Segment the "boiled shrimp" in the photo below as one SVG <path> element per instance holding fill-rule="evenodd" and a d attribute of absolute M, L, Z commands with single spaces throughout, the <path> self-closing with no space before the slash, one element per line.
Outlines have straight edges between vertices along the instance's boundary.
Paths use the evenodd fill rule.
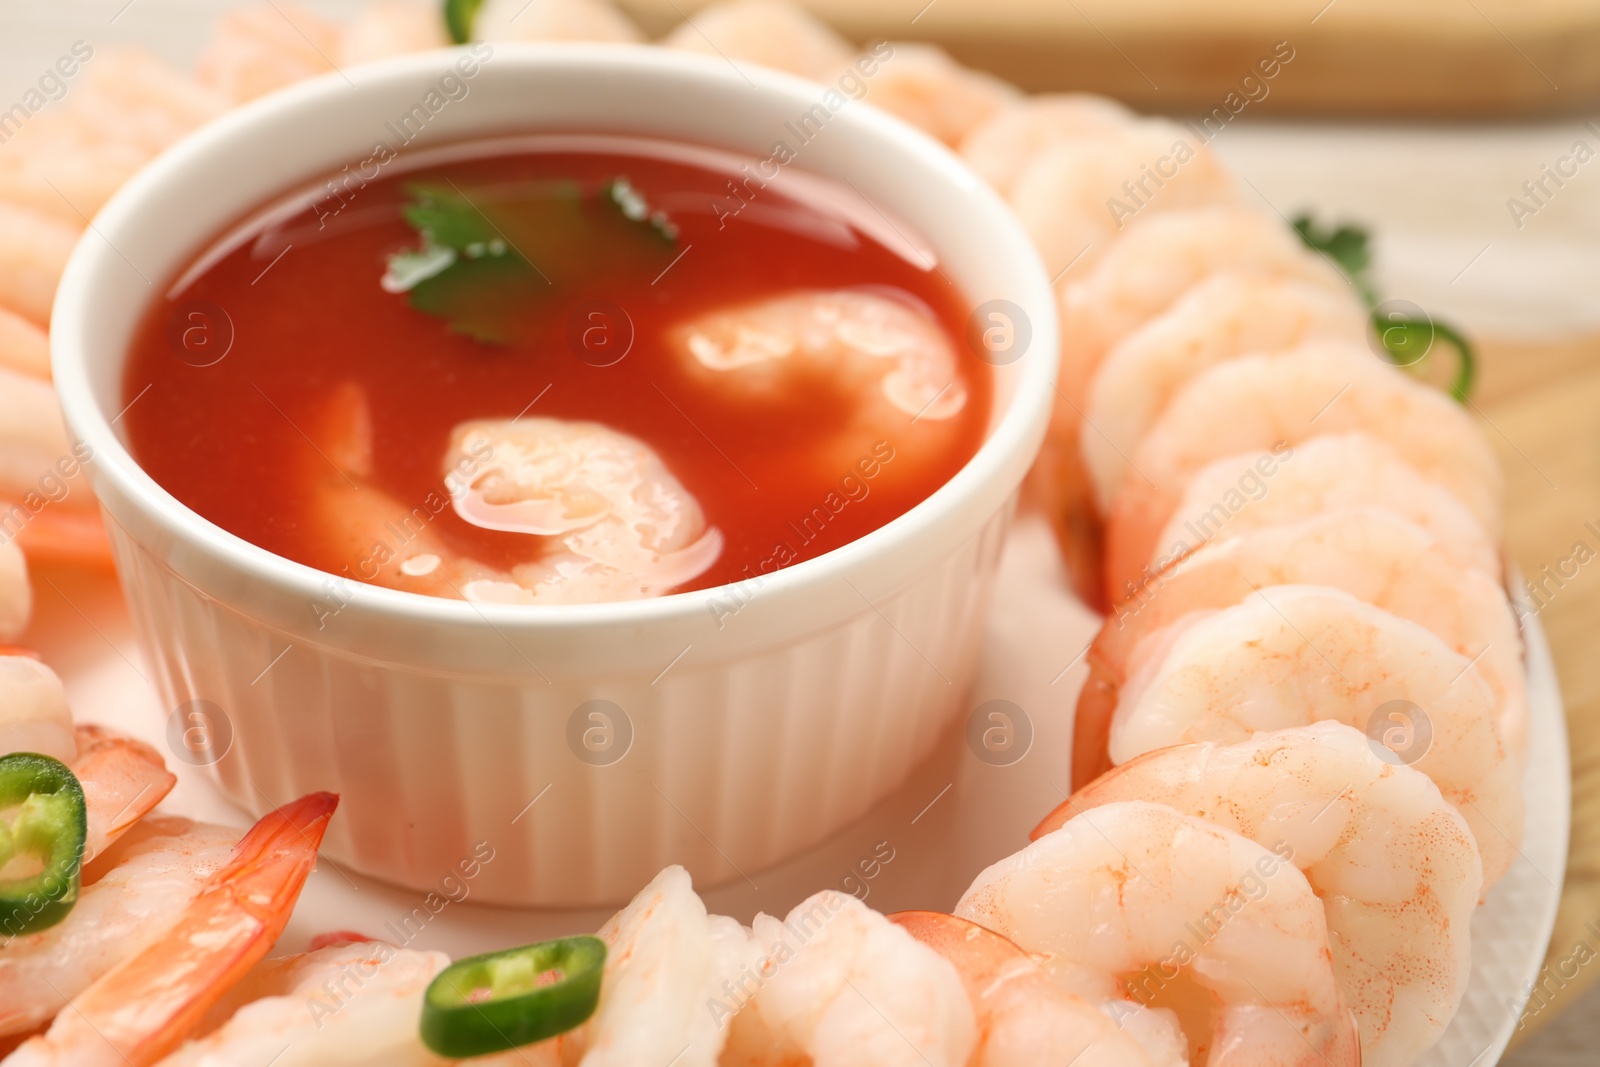
<path fill-rule="evenodd" d="M 752 954 L 748 932 L 733 919 L 709 915 L 682 867 L 672 866 L 665 869 L 598 932 L 609 947 L 600 1000 L 593 1017 L 580 1028 L 558 1038 L 563 1061 L 585 1067 L 622 1067 L 672 1059 L 680 1067 L 715 1067 L 729 1035 L 726 1026 L 729 1007 L 718 1008 L 743 973 Z"/>
<path fill-rule="evenodd" d="M 1339 723 L 1325 722 L 1261 735 L 1231 746 L 1209 742 L 1157 750 L 1120 766 L 1077 793 L 1042 822 L 1032 835 L 1037 840 L 1085 811 L 1121 801 L 1142 800 L 1163 804 L 1228 829 L 1292 859 L 1323 902 L 1336 975 L 1360 1026 L 1363 1067 L 1404 1067 L 1435 1042 L 1455 1012 L 1470 975 L 1470 923 L 1483 881 L 1477 845 L 1465 821 L 1424 773 L 1379 759 L 1365 735 Z"/>
<path fill-rule="evenodd" d="M 706 571 L 722 552 L 722 534 L 707 525 L 696 501 L 644 443 L 595 423 L 539 418 L 472 421 L 457 427 L 441 461 L 442 493 L 462 520 L 480 527 L 528 536 L 527 560 L 504 571 L 460 554 L 431 524 L 431 513 L 413 523 L 415 513 L 372 484 L 371 421 L 361 390 L 349 384 L 335 389 L 311 436 L 319 445 L 307 473 L 314 492 L 313 512 L 328 543 L 360 580 L 418 593 L 496 603 L 588 603 L 658 596 Z M 388 545 L 386 527 L 400 517 L 409 533 L 403 546 Z"/>
<path fill-rule="evenodd" d="M 1189 1041 L 1191 1063 L 1293 1067 L 1354 1067 L 1361 1062 L 1356 1026 L 1335 975 L 1324 910 L 1303 874 L 1287 859 L 1229 830 L 1158 804 L 1130 800 L 1087 811 L 979 874 L 955 912 L 1044 957 L 1058 984 L 1090 993 L 1092 999 L 1139 1001 L 1175 1010 Z"/>
<path fill-rule="evenodd" d="M 27 1033 L 43 1025 L 123 960 L 143 952 L 171 929 L 211 876 L 223 866 L 239 838 L 238 831 L 171 818 L 144 818 L 86 869 L 85 882 L 76 905 L 58 925 L 0 942 L 0 1035 Z"/>
<path fill-rule="evenodd" d="M 701 8 L 659 42 L 664 47 L 723 57 L 736 64 L 745 61 L 819 81 L 830 80 L 840 74 L 851 62 L 855 51 L 848 41 L 800 7 L 777 0 L 730 0 Z"/>
<path fill-rule="evenodd" d="M 1170 520 L 1155 541 L 1166 561 L 1125 559 L 1109 561 L 1108 571 L 1115 576 L 1115 601 L 1139 591 L 1148 574 L 1202 543 L 1235 538 L 1250 530 L 1293 522 L 1324 512 L 1358 508 L 1375 508 L 1393 513 L 1424 529 L 1437 543 L 1439 552 L 1456 567 L 1477 569 L 1498 580 L 1502 570 L 1498 547 L 1469 509 L 1454 494 L 1421 475 L 1393 447 L 1363 432 L 1313 437 L 1294 448 L 1271 453 L 1243 454 L 1218 460 L 1196 472 Z"/>
<path fill-rule="evenodd" d="M 238 843 L 221 866 L 205 882 L 164 935 L 117 963 L 71 1000 L 45 1034 L 27 1041 L 5 1061 L 8 1067 L 67 1064 L 77 1067 L 143 1067 L 157 1062 L 184 1041 L 216 1002 L 266 954 L 285 926 L 304 883 L 315 864 L 317 850 L 338 798 L 321 792 L 293 801 L 262 818 Z"/>
<path fill-rule="evenodd" d="M 47 327 L 56 288 L 69 256 L 82 229 L 82 221 L 75 225 L 53 218 L 34 208 L 0 200 L 0 309 L 7 309 L 39 327 Z"/>
<path fill-rule="evenodd" d="M 1107 535 L 1109 551 L 1122 560 L 1148 560 L 1158 545 L 1158 533 L 1169 521 L 1195 473 L 1219 458 L 1260 449 L 1297 445 L 1311 436 L 1358 431 L 1387 442 L 1417 472 L 1448 490 L 1469 508 L 1492 541 L 1499 537 L 1505 483 L 1494 452 L 1470 415 L 1439 391 L 1421 383 L 1350 342 L 1319 341 L 1282 354 L 1239 357 L 1199 373 L 1174 396 L 1129 460 L 1138 475 L 1127 481 L 1112 506 Z"/>
<path fill-rule="evenodd" d="M 1119 487 L 1135 476 L 1127 458 L 1135 453 L 1154 422 L 1184 385 L 1210 367 L 1248 354 L 1281 352 L 1313 339 L 1361 340 L 1367 332 L 1367 314 L 1355 297 L 1297 279 L 1225 271 L 1190 287 L 1173 305 L 1110 349 L 1091 381 L 1085 400 L 1081 447 L 1086 467 L 1094 482 L 1101 511 L 1107 513 Z"/>
<path fill-rule="evenodd" d="M 1517 764 L 1500 737 L 1494 697 L 1471 661 L 1423 627 L 1334 589 L 1315 586 L 1275 586 L 1256 593 L 1239 605 L 1212 612 L 1194 612 L 1146 637 L 1130 657 L 1129 673 L 1111 723 L 1107 748 L 1112 763 L 1120 764 L 1162 747 L 1200 741 L 1240 742 L 1260 730 L 1276 730 L 1330 719 L 1371 733 L 1403 760 L 1429 776 L 1470 825 L 1482 855 L 1485 886 L 1492 886 L 1512 864 L 1523 829 L 1523 802 Z"/>
<path fill-rule="evenodd" d="M 473 35 L 484 41 L 583 41 L 625 43 L 642 42 L 643 34 L 627 16 L 606 0 L 500 0 L 487 0 L 476 19 Z"/>
<path fill-rule="evenodd" d="M 669 335 L 684 368 L 714 392 L 745 408 L 785 398 L 797 383 L 820 380 L 832 385 L 849 415 L 833 443 L 814 455 L 819 473 L 828 478 L 850 468 L 880 441 L 889 440 L 898 453 L 934 455 L 954 430 L 953 418 L 965 408 L 969 394 L 951 342 L 930 313 L 885 296 L 859 290 L 801 291 L 706 314 L 674 328 Z"/>
<path fill-rule="evenodd" d="M 40 212 L 76 235 L 130 176 L 162 150 L 223 111 L 227 102 L 143 49 L 127 47 L 96 48 L 80 41 L 72 50 L 72 58 L 82 66 L 67 96 L 58 104 L 32 118 L 0 152 L 0 200 Z"/>
<path fill-rule="evenodd" d="M 1296 522 L 1244 531 L 1236 537 L 1208 543 L 1159 572 L 1131 598 L 1119 604 L 1097 634 L 1087 659 L 1091 674 L 1080 693 L 1074 724 L 1074 784 L 1081 787 L 1110 766 L 1104 761 L 1105 734 L 1134 650 L 1146 636 L 1192 612 L 1230 607 L 1264 586 L 1306 584 L 1332 587 L 1427 628 L 1454 651 L 1472 660 L 1495 696 L 1502 737 L 1514 755 L 1525 752 L 1528 714 L 1520 635 L 1504 589 L 1483 571 L 1457 566 L 1441 551 L 1437 539 L 1409 520 L 1373 507 L 1320 513 Z"/>
<path fill-rule="evenodd" d="M 1022 95 L 1015 87 L 987 73 L 970 69 L 954 61 L 943 49 L 930 44 L 902 41 L 886 46 L 893 51 L 867 82 L 865 101 L 915 126 L 953 147 Z"/>
<path fill-rule="evenodd" d="M 1032 95 L 1010 103 L 973 130 L 960 142 L 959 151 L 965 162 L 1001 194 L 1008 196 L 1023 171 L 1038 157 L 1051 149 L 1114 136 L 1133 127 L 1138 120 L 1133 112 L 1109 98 L 1086 93 Z"/>
<path fill-rule="evenodd" d="M 30 560 L 98 564 L 109 560 L 109 549 L 94 498 L 82 469 L 91 457 L 85 445 L 69 441 L 51 383 L 0 367 L 0 541 L 19 544 Z"/>
<path fill-rule="evenodd" d="M 354 20 L 343 28 L 340 36 L 338 58 L 341 65 L 352 65 L 444 47 L 450 44 L 444 21 L 436 4 L 402 0 L 371 0 L 360 11 Z"/>
<path fill-rule="evenodd" d="M 977 1046 L 977 1021 L 958 970 L 950 962 L 853 896 L 825 890 L 798 904 L 784 921 L 762 913 L 753 922 L 753 936 L 760 955 L 748 984 L 756 989 L 734 1016 L 721 1067 L 765 1067 L 800 1063 L 823 1067 L 965 1067 Z"/>
<path fill-rule="evenodd" d="M 44 330 L 15 312 L 0 309 L 0 367 L 21 374 L 47 381 L 51 378 L 48 338 Z"/>
<path fill-rule="evenodd" d="M 30 654 L 0 654 L 0 755 L 18 752 L 32 752 L 45 755 L 64 763 L 70 763 L 77 757 L 78 747 L 64 686 L 53 670 Z"/>
<path fill-rule="evenodd" d="M 1305 249 L 1291 230 L 1276 217 L 1242 207 L 1213 206 L 1143 215 L 1129 222 L 1116 242 L 1081 280 L 1068 279 L 1059 289 L 1063 344 L 1060 386 L 1066 399 L 1069 428 L 1076 439 L 1079 411 L 1093 375 L 1108 349 L 1166 309 L 1194 285 L 1215 273 L 1240 271 L 1303 280 L 1345 295 L 1352 291 L 1348 282 L 1328 263 Z"/>
<path fill-rule="evenodd" d="M 196 66 L 197 81 L 233 104 L 243 103 L 302 80 L 334 72 L 341 54 L 342 27 L 293 4 L 272 3 L 234 9 L 223 14 Z"/>
<path fill-rule="evenodd" d="M 1010 194 L 1010 203 L 1032 239 L 1053 282 L 1064 285 L 1089 276 L 1096 261 L 1107 255 L 1120 236 L 1132 232 L 1132 219 L 1206 206 L 1237 204 L 1239 197 L 1237 181 L 1208 148 L 1181 127 L 1164 120 L 1142 119 L 1114 132 L 1045 150 L 1017 177 Z"/>
<path fill-rule="evenodd" d="M 310 1067 L 316 1065 L 387 1067 L 434 1067 L 445 1062 L 421 1045 L 417 1023 L 427 985 L 450 961 L 442 952 L 404 950 L 381 942 L 358 942 L 333 946 L 295 956 L 265 961 L 247 976 L 211 1014 L 222 1021 L 159 1062 L 164 1067 L 246 1067 Z M 538 1049 L 526 1049 L 505 1060 L 534 1067 L 541 1062 Z M 487 1056 L 470 1062 L 487 1065 L 499 1059 Z"/>
<path fill-rule="evenodd" d="M 1091 1067 L 1187 1067 L 1180 1034 L 1170 1034 L 1165 1044 L 1153 1050 L 1139 1044 L 1137 1028 L 1119 1023 L 1087 1001 L 1070 995 L 1053 984 L 1037 961 L 1005 938 L 963 918 L 934 912 L 902 912 L 888 917 L 956 966 L 978 1019 L 979 1045 L 968 1067 L 1036 1067 L 1071 1064 Z"/>

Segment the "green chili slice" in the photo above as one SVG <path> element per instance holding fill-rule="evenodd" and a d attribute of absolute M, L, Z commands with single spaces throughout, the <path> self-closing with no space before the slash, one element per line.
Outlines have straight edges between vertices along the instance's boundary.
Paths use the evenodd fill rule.
<path fill-rule="evenodd" d="M 540 1041 L 578 1027 L 592 1015 L 598 1002 L 606 953 L 605 943 L 594 936 L 579 936 L 468 958 L 452 964 L 435 978 L 425 994 L 420 1024 L 421 1039 L 432 1051 L 444 1057 L 463 1058 L 499 1052 Z"/>
<path fill-rule="evenodd" d="M 65 765 L 50 757 L 28 753 L 14 753 L 0 757 L 0 939 L 43 930 L 61 921 L 77 902 L 87 832 L 85 799 L 80 783 Z"/>
<path fill-rule="evenodd" d="M 467 44 L 472 38 L 473 26 L 484 0 L 445 0 L 443 11 L 445 23 L 452 41 L 456 44 Z"/>

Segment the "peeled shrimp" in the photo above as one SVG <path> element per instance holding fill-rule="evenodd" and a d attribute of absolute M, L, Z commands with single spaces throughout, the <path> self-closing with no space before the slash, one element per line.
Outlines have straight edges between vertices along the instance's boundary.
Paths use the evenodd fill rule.
<path fill-rule="evenodd" d="M 369 0 L 353 21 L 342 29 L 337 60 L 343 65 L 351 65 L 445 47 L 451 44 L 438 4 L 409 0 Z"/>
<path fill-rule="evenodd" d="M 814 1067 L 965 1067 L 977 1045 L 977 1025 L 961 977 L 950 962 L 853 896 L 825 890 L 796 905 L 785 921 L 763 914 L 754 919 L 753 936 L 760 953 L 749 982 L 756 990 L 733 1019 L 721 1067 L 767 1067 L 771 1065 L 810 1064 Z"/>
<path fill-rule="evenodd" d="M 520 0 L 487 0 L 478 15 L 474 27 L 474 36 L 483 41 L 583 41 L 633 43 L 644 40 L 641 31 L 627 16 L 606 0 Z"/>
<path fill-rule="evenodd" d="M 1290 859 L 1304 874 L 1324 906 L 1336 975 L 1361 1029 L 1363 1067 L 1403 1067 L 1435 1042 L 1456 1011 L 1470 972 L 1470 922 L 1483 881 L 1475 839 L 1464 820 L 1423 773 L 1379 759 L 1366 736 L 1342 724 L 1325 722 L 1257 736 L 1232 746 L 1210 742 L 1157 750 L 1116 768 L 1064 803 L 1033 831 L 1036 840 L 1085 811 L 1128 799 L 1160 803 L 1240 834 Z"/>
<path fill-rule="evenodd" d="M 1227 271 L 1210 277 L 1189 289 L 1172 306 L 1111 348 L 1090 383 L 1085 402 L 1081 446 L 1084 462 L 1094 482 L 1101 511 L 1106 514 L 1119 487 L 1135 477 L 1128 462 L 1168 403 L 1190 380 L 1214 365 L 1252 353 L 1272 353 L 1295 348 L 1307 340 L 1337 338 L 1360 342 L 1367 332 L 1367 313 L 1353 296 L 1296 279 Z"/>
<path fill-rule="evenodd" d="M 44 1035 L 27 1040 L 6 1062 L 7 1067 L 66 1064 L 82 1067 L 141 1067 L 156 1063 L 184 1041 L 213 1005 L 268 952 L 286 924 L 303 885 L 315 863 L 317 849 L 338 800 L 332 794 L 318 793 L 299 799 L 265 816 L 239 841 L 221 868 L 209 877 L 165 934 L 124 958 L 71 1000 Z"/>
<path fill-rule="evenodd" d="M 595 423 L 542 418 L 472 421 L 457 427 L 441 463 L 441 491 L 411 510 L 372 484 L 371 419 L 360 390 L 347 384 L 335 389 L 311 436 L 319 445 L 306 474 L 314 492 L 313 510 L 328 542 L 348 562 L 345 572 L 359 580 L 419 593 L 496 603 L 570 603 L 611 601 L 660 595 L 704 572 L 721 553 L 722 535 L 707 526 L 697 503 L 646 444 Z M 447 504 L 469 524 L 528 536 L 527 561 L 503 571 L 460 554 L 432 524 L 432 517 Z"/>
<path fill-rule="evenodd" d="M 1077 434 L 1077 416 L 1095 370 L 1111 347 L 1170 306 L 1193 285 L 1214 273 L 1237 271 L 1300 279 L 1347 295 L 1350 285 L 1331 265 L 1306 249 L 1280 218 L 1242 207 L 1211 206 L 1182 211 L 1164 211 L 1130 220 L 1118 240 L 1080 281 L 1070 280 L 1059 289 L 1063 341 L 1060 386 L 1073 411 L 1068 412 L 1071 432 Z"/>
<path fill-rule="evenodd" d="M 341 52 L 341 26 L 295 5 L 272 3 L 229 10 L 221 16 L 208 46 L 197 63 L 196 75 L 200 83 L 236 105 L 297 82 L 336 71 Z"/>
<path fill-rule="evenodd" d="M 60 923 L 39 932 L 0 941 L 0 1035 L 27 1033 L 41 1026 L 123 960 L 143 952 L 170 930 L 210 877 L 224 865 L 239 836 L 237 831 L 171 818 L 144 818 L 85 871 L 85 884 L 74 907 Z"/>
<path fill-rule="evenodd" d="M 1237 181 L 1208 148 L 1182 127 L 1164 120 L 1142 119 L 1110 134 L 1045 150 L 1016 178 L 1009 200 L 1042 257 L 1047 272 L 1054 282 L 1088 277 L 1095 262 L 1107 254 L 1120 235 L 1132 231 L 1132 219 L 1212 205 L 1232 205 L 1238 201 Z"/>
<path fill-rule="evenodd" d="M 1112 137 L 1133 127 L 1138 120 L 1133 112 L 1109 98 L 1087 93 L 1033 95 L 1011 102 L 969 133 L 960 143 L 959 151 L 966 163 L 997 190 L 1008 197 L 1020 174 L 1039 156 L 1053 148 Z"/>
<path fill-rule="evenodd" d="M 1498 580 L 1501 572 L 1499 549 L 1470 510 L 1452 493 L 1422 476 L 1390 445 L 1362 432 L 1313 437 L 1293 449 L 1283 448 L 1273 453 L 1243 454 L 1217 460 L 1195 473 L 1168 523 L 1155 540 L 1164 562 L 1116 558 L 1118 545 L 1108 546 L 1108 589 L 1115 589 L 1114 601 L 1137 592 L 1147 575 L 1203 543 L 1237 537 L 1250 530 L 1292 522 L 1324 512 L 1369 506 L 1394 513 L 1421 527 L 1436 540 L 1440 554 L 1455 567 L 1477 569 Z"/>
<path fill-rule="evenodd" d="M 0 367 L 0 542 L 17 541 L 31 559 L 67 562 L 96 562 L 110 555 L 97 509 L 82 468 L 92 456 L 86 445 L 69 441 L 52 386 L 48 382 Z"/>
<path fill-rule="evenodd" d="M 1496 700 L 1502 737 L 1514 755 L 1525 752 L 1528 716 L 1520 634 L 1503 587 L 1482 571 L 1452 564 L 1431 534 L 1396 514 L 1371 507 L 1320 513 L 1297 522 L 1248 530 L 1233 538 L 1207 543 L 1154 576 L 1106 620 L 1089 653 L 1090 676 L 1080 693 L 1075 721 L 1074 784 L 1080 787 L 1110 766 L 1104 762 L 1105 734 L 1134 650 L 1145 637 L 1193 612 L 1233 606 L 1263 586 L 1304 584 L 1333 587 L 1427 628 L 1456 652 L 1474 661 Z"/>
<path fill-rule="evenodd" d="M 1020 99 L 1021 93 L 1013 86 L 992 75 L 964 67 L 935 45 L 913 42 L 893 42 L 891 55 L 868 80 L 865 101 L 902 119 L 951 146 L 959 145 L 967 135 L 988 121 L 1004 107 Z"/>
<path fill-rule="evenodd" d="M 0 200 L 0 309 L 7 309 L 40 327 L 47 326 L 57 284 L 83 225 L 81 220 L 76 226 L 56 219 L 33 208 Z"/>
<path fill-rule="evenodd" d="M 724 57 L 736 63 L 746 61 L 819 81 L 832 79 L 851 63 L 855 51 L 849 42 L 802 8 L 776 0 L 730 0 L 701 8 L 659 42 L 665 47 Z"/>
<path fill-rule="evenodd" d="M 80 41 L 71 51 L 72 60 L 82 65 L 66 97 L 50 109 L 34 116 L 0 152 L 0 200 L 41 212 L 76 235 L 125 181 L 158 153 L 224 110 L 227 102 L 143 49 L 130 47 L 95 47 Z"/>
<path fill-rule="evenodd" d="M 1044 955 L 1059 985 L 1087 990 L 1098 1000 L 1133 999 L 1176 1008 L 1191 1047 L 1190 1063 L 1241 1067 L 1355 1067 L 1361 1060 L 1355 1024 L 1336 979 L 1322 904 L 1294 863 L 1233 832 L 1158 804 L 1130 800 L 1086 811 L 980 874 L 958 904 L 955 913 L 1007 937 L 1028 951 Z"/>
<path fill-rule="evenodd" d="M 1441 392 L 1419 382 L 1350 342 L 1318 341 L 1283 354 L 1239 357 L 1201 372 L 1174 396 L 1130 459 L 1138 475 L 1126 481 L 1112 508 L 1107 537 L 1111 550 L 1124 559 L 1149 559 L 1193 475 L 1214 460 L 1243 452 L 1297 444 L 1312 436 L 1358 430 L 1389 443 L 1415 471 L 1449 490 L 1469 508 L 1492 540 L 1499 536 L 1505 482 L 1494 453 L 1472 418 Z"/>
<path fill-rule="evenodd" d="M 175 780 L 156 751 L 143 743 L 101 727 L 87 725 L 74 727 L 63 684 L 47 665 L 27 654 L 0 655 L 0 756 L 17 752 L 41 753 L 69 765 L 85 794 L 87 830 L 83 863 L 87 865 L 172 790 Z"/>
<path fill-rule="evenodd" d="M 41 328 L 14 312 L 0 309 L 0 368 L 48 381 L 51 376 L 50 359 L 47 334 Z"/>
<path fill-rule="evenodd" d="M 968 1067 L 1038 1067 L 1057 1064 L 1095 1067 L 1186 1067 L 1186 1058 L 1178 1040 L 1154 1053 L 1137 1042 L 1134 1029 L 1120 1024 L 1088 1002 L 1056 987 L 1033 958 L 1004 937 L 964 919 L 936 912 L 903 912 L 888 917 L 956 966 L 977 1016 L 980 1043 Z"/>
<path fill-rule="evenodd" d="M 228 1011 L 221 1024 L 159 1062 L 164 1067 L 269 1067 L 309 1067 L 313 1065 L 384 1067 L 433 1067 L 443 1062 L 423 1046 L 417 1033 L 423 995 L 431 981 L 450 961 L 443 953 L 400 949 L 381 942 L 361 942 L 338 945 L 291 957 L 265 961 L 246 977 L 213 1014 Z M 528 1048 L 506 1062 L 538 1064 L 537 1051 Z M 485 1065 L 494 1057 L 470 1061 Z"/>
<path fill-rule="evenodd" d="M 1482 854 L 1485 886 L 1492 886 L 1512 864 L 1523 829 L 1523 804 L 1517 764 L 1500 738 L 1494 697 L 1472 663 L 1423 627 L 1328 587 L 1286 585 L 1263 589 L 1238 605 L 1213 612 L 1194 612 L 1148 636 L 1133 653 L 1106 745 L 1112 762 L 1120 764 L 1158 748 L 1199 741 L 1240 742 L 1254 733 L 1332 720 L 1375 734 L 1400 759 L 1429 776 L 1470 825 Z"/>
<path fill-rule="evenodd" d="M 70 763 L 77 757 L 78 749 L 64 687 L 59 678 L 48 666 L 29 655 L 0 655 L 0 755 L 18 752 L 33 752 L 49 756 L 63 763 Z"/>
<path fill-rule="evenodd" d="M 609 947 L 599 1005 L 588 1023 L 558 1039 L 563 1061 L 585 1067 L 628 1067 L 672 1060 L 676 1067 L 714 1067 L 728 1037 L 726 995 L 745 969 L 752 952 L 747 931 L 730 917 L 708 915 L 685 870 L 677 865 L 666 868 L 598 932 Z"/>
<path fill-rule="evenodd" d="M 835 443 L 817 455 L 819 470 L 826 478 L 849 469 L 881 440 L 892 441 L 896 450 L 913 454 L 932 451 L 953 430 L 951 420 L 967 404 L 968 394 L 951 342 L 931 314 L 887 297 L 857 290 L 801 291 L 703 315 L 674 329 L 670 335 L 683 366 L 706 383 L 706 387 L 744 407 L 784 398 L 796 383 L 820 378 L 835 385 L 849 416 Z"/>

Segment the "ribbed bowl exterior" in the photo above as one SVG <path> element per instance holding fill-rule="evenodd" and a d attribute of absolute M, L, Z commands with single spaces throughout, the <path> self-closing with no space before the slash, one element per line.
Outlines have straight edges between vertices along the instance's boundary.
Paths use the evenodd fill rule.
<path fill-rule="evenodd" d="M 691 650 L 655 678 L 547 682 L 539 674 L 486 680 L 374 663 L 281 630 L 198 590 L 108 519 L 123 589 L 169 708 L 205 700 L 212 775 L 231 800 L 257 813 L 319 788 L 339 792 L 345 798 L 323 848 L 333 858 L 374 877 L 420 889 L 432 888 L 481 841 L 496 850 L 473 886 L 484 902 L 529 906 L 589 906 L 626 900 L 667 863 L 683 864 L 702 887 L 751 876 L 821 841 L 860 816 L 903 781 L 963 708 L 1008 515 L 1008 508 L 897 594 L 790 643 L 697 667 Z M 594 739 L 618 747 L 598 754 L 573 741 L 568 724 L 581 705 L 607 700 L 626 716 Z"/>

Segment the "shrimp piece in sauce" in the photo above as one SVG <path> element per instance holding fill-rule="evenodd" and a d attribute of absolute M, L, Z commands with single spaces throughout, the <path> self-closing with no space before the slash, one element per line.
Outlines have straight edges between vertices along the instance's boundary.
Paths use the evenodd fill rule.
<path fill-rule="evenodd" d="M 978 875 L 955 912 L 1044 957 L 1058 984 L 1091 992 L 1091 1000 L 1136 1000 L 1175 1008 L 1189 1042 L 1191 1063 L 1258 1067 L 1358 1067 L 1360 1055 L 1356 1026 L 1335 974 L 1323 906 L 1298 868 L 1281 856 L 1229 830 L 1159 804 L 1128 800 L 1084 812 Z"/>
<path fill-rule="evenodd" d="M 1237 833 L 1277 852 L 1284 845 L 1324 905 L 1335 970 L 1361 1030 L 1363 1067 L 1403 1067 L 1434 1043 L 1455 1012 L 1470 974 L 1470 923 L 1483 881 L 1477 846 L 1465 821 L 1422 772 L 1380 759 L 1364 734 L 1338 723 L 1325 723 L 1264 734 L 1231 746 L 1210 742 L 1157 750 L 1116 768 L 1061 805 L 1032 832 L 1036 841 L 1085 811 L 1121 801 L 1142 800 L 1164 804 Z"/>
<path fill-rule="evenodd" d="M 1257 733 L 1331 720 L 1370 732 L 1395 752 L 1393 757 L 1428 775 L 1471 826 L 1482 856 L 1485 888 L 1493 885 L 1514 862 L 1523 829 L 1523 801 L 1518 763 L 1501 740 L 1494 697 L 1471 661 L 1424 628 L 1334 589 L 1315 586 L 1275 586 L 1255 593 L 1243 603 L 1214 612 L 1196 611 L 1146 637 L 1134 652 L 1109 733 L 1108 753 L 1117 765 L 1159 748 L 1200 741 L 1240 742 Z"/>
<path fill-rule="evenodd" d="M 302 886 L 314 866 L 317 850 L 338 798 L 319 792 L 294 801 L 265 816 L 239 841 L 222 867 L 210 876 L 165 935 L 122 960 L 74 997 L 45 1034 L 27 1041 L 5 1061 L 7 1067 L 37 1067 L 72 1064 L 76 1067 L 143 1067 L 154 1064 L 182 1043 L 219 999 L 266 955 L 287 923 Z"/>
<path fill-rule="evenodd" d="M 809 289 L 705 314 L 676 327 L 670 334 L 683 366 L 715 392 L 744 408 L 784 398 L 797 382 L 821 380 L 833 386 L 846 410 L 845 426 L 832 444 L 816 451 L 817 474 L 830 479 L 873 451 L 876 443 L 888 439 L 901 455 L 937 454 L 954 430 L 953 419 L 968 403 L 968 390 L 951 341 L 931 314 L 889 297 L 858 290 L 813 291 Z"/>

